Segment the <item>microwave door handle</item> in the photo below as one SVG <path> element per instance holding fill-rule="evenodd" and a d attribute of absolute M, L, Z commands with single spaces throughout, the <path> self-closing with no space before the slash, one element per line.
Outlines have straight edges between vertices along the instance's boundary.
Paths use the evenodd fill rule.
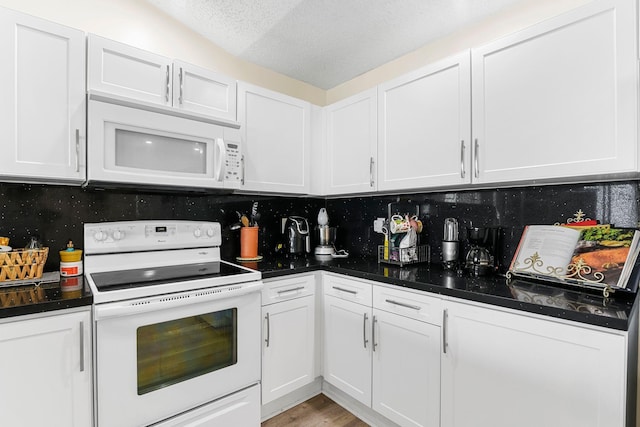
<path fill-rule="evenodd" d="M 215 181 L 222 181 L 224 173 L 224 166 L 227 155 L 224 140 L 221 138 L 216 138 L 215 167 L 214 172 L 215 170 Z"/>

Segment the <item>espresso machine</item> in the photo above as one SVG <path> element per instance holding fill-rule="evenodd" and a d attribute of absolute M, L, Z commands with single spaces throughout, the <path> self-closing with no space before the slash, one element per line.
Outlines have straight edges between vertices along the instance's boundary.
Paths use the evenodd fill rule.
<path fill-rule="evenodd" d="M 286 254 L 295 256 L 298 255 L 305 255 L 311 252 L 310 233 L 308 222 L 306 218 L 297 216 L 291 216 L 287 218 L 284 226 L 285 242 L 284 246 Z"/>
<path fill-rule="evenodd" d="M 500 266 L 502 231 L 501 227 L 466 227 L 467 234 L 468 246 L 465 258 L 464 268 L 473 276 L 482 276 L 492 274 L 498 272 Z"/>

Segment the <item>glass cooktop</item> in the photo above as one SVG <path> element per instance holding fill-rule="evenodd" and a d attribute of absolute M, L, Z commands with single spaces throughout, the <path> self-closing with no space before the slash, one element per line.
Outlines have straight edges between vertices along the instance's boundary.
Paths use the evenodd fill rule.
<path fill-rule="evenodd" d="M 251 272 L 230 264 L 222 262 L 207 262 L 203 263 L 155 267 L 96 273 L 91 273 L 90 275 L 99 291 L 106 291 L 126 289 L 140 287 L 202 279 L 220 278 L 249 273 Z"/>

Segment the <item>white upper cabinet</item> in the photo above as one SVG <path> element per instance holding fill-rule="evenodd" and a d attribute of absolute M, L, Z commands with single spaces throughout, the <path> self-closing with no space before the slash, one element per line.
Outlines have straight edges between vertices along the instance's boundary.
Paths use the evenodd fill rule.
<path fill-rule="evenodd" d="M 172 62 L 169 58 L 89 33 L 88 40 L 88 90 L 95 90 L 151 103 L 172 106 Z"/>
<path fill-rule="evenodd" d="M 235 121 L 236 117 L 236 80 L 218 73 L 114 41 L 90 34 L 88 38 L 88 89 L 148 103 L 173 107 L 190 112 Z"/>
<path fill-rule="evenodd" d="M 221 74 L 179 61 L 174 61 L 173 104 L 178 108 L 207 115 L 236 121 L 236 80 Z"/>
<path fill-rule="evenodd" d="M 85 85 L 85 39 L 82 31 L 6 9 L 0 9 L 0 46 L 4 59 L 0 72 L 2 95 L 0 99 L 0 130 L 3 136 L 2 151 L 0 158 L 0 178 L 14 181 L 80 183 L 84 181 L 86 173 L 84 158 L 86 118 Z"/>
<path fill-rule="evenodd" d="M 400 190 L 459 184 L 470 182 L 470 105 L 470 62 L 469 51 L 448 58 L 386 83 L 378 87 L 378 190 Z"/>
<path fill-rule="evenodd" d="M 242 190 L 297 194 L 307 194 L 310 190 L 310 144 L 311 104 L 305 101 L 242 82 L 238 83 L 238 119 L 243 137 L 244 175 Z"/>
<path fill-rule="evenodd" d="M 376 190 L 377 141 L 377 93 L 375 88 L 326 107 L 325 106 L 326 124 L 326 139 L 328 159 L 327 166 L 327 186 L 326 193 L 332 195 L 341 194 L 370 192 Z"/>
<path fill-rule="evenodd" d="M 578 9 L 541 23 L 472 51 L 473 125 L 474 150 L 473 167 L 473 181 L 477 183 L 504 182 L 630 172 L 637 170 L 637 103 L 636 2 L 627 0 L 598 0 Z"/>

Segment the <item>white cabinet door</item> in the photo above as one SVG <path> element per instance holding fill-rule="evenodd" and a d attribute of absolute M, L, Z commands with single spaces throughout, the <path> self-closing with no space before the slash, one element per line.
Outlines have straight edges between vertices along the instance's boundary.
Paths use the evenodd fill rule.
<path fill-rule="evenodd" d="M 190 64 L 172 59 L 118 42 L 90 34 L 88 38 L 88 90 L 114 95 L 148 103 L 173 107 L 186 111 L 211 117 L 236 121 L 236 81 L 228 76 Z"/>
<path fill-rule="evenodd" d="M 328 170 L 327 176 L 328 180 L 327 194 L 331 195 L 353 193 L 371 192 L 376 190 L 376 184 L 375 173 L 377 161 L 377 93 L 375 88 L 326 107 L 325 106 L 328 161 L 326 163 Z"/>
<path fill-rule="evenodd" d="M 308 102 L 244 83 L 238 82 L 238 118 L 243 136 L 244 168 L 244 184 L 241 190 L 297 194 L 308 194 L 310 189 L 310 115 L 311 107 Z"/>
<path fill-rule="evenodd" d="M 470 135 L 471 131 L 470 66 L 469 51 L 438 62 L 399 78 L 378 86 L 378 141 L 378 190 L 398 190 L 470 183 Z"/>
<path fill-rule="evenodd" d="M 636 46 L 636 2 L 624 0 L 598 0 L 580 8 L 479 48 L 472 50 L 473 87 L 474 182 L 482 183 L 583 176 L 620 172 L 631 172 L 637 170 L 637 102 L 638 96 Z"/>
<path fill-rule="evenodd" d="M 613 427 L 624 427 L 626 402 L 626 338 L 621 334 L 591 329 L 489 308 L 450 302 L 448 306 L 444 330 L 446 338 L 445 349 L 442 359 L 442 427 L 448 427 Z"/>
<path fill-rule="evenodd" d="M 315 327 L 315 303 L 314 296 L 307 296 L 269 305 L 262 308 L 263 328 L 262 381 L 262 404 L 270 402 L 314 381 Z"/>
<path fill-rule="evenodd" d="M 373 387 L 372 408 L 401 426 L 414 427 L 438 427 L 440 422 L 440 327 L 383 311 L 374 309 L 373 326 Z"/>
<path fill-rule="evenodd" d="M 173 103 L 175 107 L 188 111 L 235 121 L 236 117 L 236 80 L 216 72 L 179 61 L 174 61 Z"/>
<path fill-rule="evenodd" d="M 92 425 L 92 401 L 91 332 L 90 312 L 86 311 L 25 320 L 20 320 L 0 324 L 0 376 L 2 383 L 0 390 L 0 409 L 3 425 L 12 426 L 60 426 L 83 427 Z"/>
<path fill-rule="evenodd" d="M 371 373 L 371 334 L 372 308 L 325 294 L 324 299 L 324 380 L 336 387 L 367 406 L 371 407 L 371 392 L 372 388 Z"/>
<path fill-rule="evenodd" d="M 0 72 L 2 91 L 0 98 L 0 130 L 3 136 L 2 151 L 0 158 L 0 174 L 11 180 L 45 182 L 83 182 L 86 175 L 84 156 L 86 112 L 85 91 L 85 49 L 84 32 L 6 9 L 0 9 L 0 46 L 4 59 Z"/>
<path fill-rule="evenodd" d="M 155 104 L 172 106 L 172 62 L 169 58 L 131 46 L 91 34 L 88 35 L 88 61 L 87 65 L 88 83 L 88 89 L 112 94 Z"/>

